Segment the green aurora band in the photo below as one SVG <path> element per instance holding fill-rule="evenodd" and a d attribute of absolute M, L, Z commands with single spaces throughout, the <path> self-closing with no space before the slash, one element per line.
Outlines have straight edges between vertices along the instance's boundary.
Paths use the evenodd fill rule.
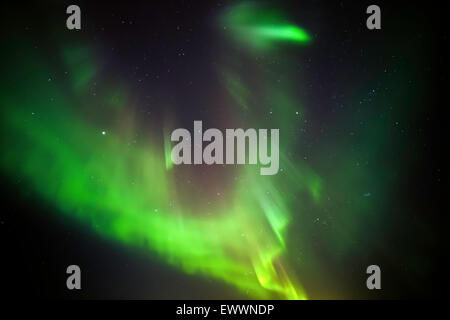
<path fill-rule="evenodd" d="M 200 272 L 220 278 L 238 287 L 253 296 L 263 298 L 273 297 L 274 292 L 279 297 L 293 299 L 305 299 L 306 295 L 301 286 L 292 282 L 279 259 L 285 248 L 283 233 L 289 219 L 289 212 L 274 182 L 255 176 L 255 168 L 243 170 L 246 183 L 235 188 L 235 197 L 223 212 L 215 212 L 212 218 L 193 218 L 170 201 L 171 191 L 175 182 L 169 169 L 173 168 L 167 157 L 170 147 L 165 143 L 165 156 L 156 143 L 148 143 L 138 146 L 127 144 L 127 135 L 99 134 L 99 130 L 85 121 L 75 112 L 77 108 L 58 86 L 44 80 L 46 71 L 36 59 L 23 56 L 21 72 L 8 72 L 16 77 L 8 80 L 6 94 L 2 94 L 3 105 L 15 107 L 4 108 L 3 121 L 3 137 L 14 135 L 16 139 L 13 144 L 6 142 L 8 151 L 2 155 L 2 168 L 26 178 L 36 192 L 65 212 L 75 216 L 89 225 L 99 233 L 127 244 L 141 245 L 145 243 L 148 248 L 158 252 L 170 263 L 182 267 L 187 273 Z M 63 57 L 72 77 L 72 93 L 82 96 L 85 88 L 95 75 L 96 67 L 90 58 L 88 52 L 80 48 L 63 49 Z M 271 40 L 305 41 L 306 33 L 299 28 L 261 25 L 252 27 L 251 37 L 259 39 L 266 44 Z M 293 170 L 302 176 L 306 186 L 317 196 L 320 182 L 314 174 L 308 172 L 306 181 L 301 167 Z M 24 88 L 28 94 L 22 94 Z M 269 189 L 271 196 L 266 196 Z"/>

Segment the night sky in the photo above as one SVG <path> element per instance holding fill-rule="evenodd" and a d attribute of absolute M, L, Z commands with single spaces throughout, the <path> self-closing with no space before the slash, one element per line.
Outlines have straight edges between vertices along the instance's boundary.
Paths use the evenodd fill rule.
<path fill-rule="evenodd" d="M 440 156 L 442 132 L 442 83 L 447 83 L 445 53 L 438 47 L 448 41 L 448 31 L 437 24 L 443 21 L 438 8 L 377 1 L 382 13 L 382 30 L 366 29 L 366 8 L 373 2 L 329 1 L 76 1 L 31 1 L 26 5 L 2 4 L 1 83 L 1 162 L 2 206 L 0 224 L 2 247 L 2 286 L 10 297 L 33 297 L 75 299 L 379 299 L 448 297 L 447 255 L 446 218 L 440 202 L 444 179 Z M 177 128 L 193 129 L 193 120 L 202 120 L 205 128 L 280 128 L 280 171 L 274 176 L 260 176 L 259 165 L 174 165 L 170 159 L 170 133 Z M 66 290 L 66 268 L 73 263 L 82 269 L 82 291 Z M 66 7 L 72 3 L 81 6 L 81 30 L 66 30 Z M 381 267 L 382 290 L 366 289 L 366 267 L 375 263 Z"/>

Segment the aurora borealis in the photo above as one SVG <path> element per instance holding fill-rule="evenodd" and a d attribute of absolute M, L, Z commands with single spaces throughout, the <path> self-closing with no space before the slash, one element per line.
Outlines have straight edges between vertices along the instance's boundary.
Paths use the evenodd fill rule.
<path fill-rule="evenodd" d="M 365 277 L 363 263 L 394 258 L 417 262 L 417 255 L 387 245 L 407 212 L 396 190 L 403 189 L 421 161 L 423 139 L 417 119 L 426 118 L 427 111 L 421 107 L 420 65 L 423 60 L 420 46 L 415 56 L 408 56 L 409 47 L 417 44 L 408 37 L 381 49 L 356 37 L 337 40 L 310 5 L 304 8 L 310 15 L 304 18 L 275 3 L 231 2 L 217 4 L 205 14 L 200 8 L 197 18 L 204 22 L 191 27 L 186 17 L 167 21 L 156 12 L 145 13 L 146 5 L 141 3 L 130 9 L 112 4 L 101 9 L 93 4 L 80 4 L 83 16 L 82 30 L 72 33 L 56 26 L 63 20 L 51 19 L 42 26 L 46 32 L 38 39 L 32 23 L 22 26 L 23 20 L 14 22 L 22 37 L 9 36 L 2 46 L 3 68 L 1 99 L 1 173 L 19 194 L 26 191 L 53 209 L 52 215 L 65 217 L 74 223 L 74 232 L 80 228 L 111 243 L 142 252 L 188 277 L 204 277 L 218 286 L 231 286 L 238 297 L 264 299 L 348 298 L 359 295 L 341 283 L 347 277 Z M 201 120 L 209 128 L 280 128 L 280 170 L 275 176 L 260 176 L 259 166 L 203 165 L 174 166 L 170 159 L 170 132 L 177 127 L 191 128 L 194 120 Z M 429 272 L 430 265 L 414 264 L 414 275 Z M 50 16 L 63 6 L 54 2 Z M 355 45 L 352 41 L 366 43 L 365 47 Z"/>

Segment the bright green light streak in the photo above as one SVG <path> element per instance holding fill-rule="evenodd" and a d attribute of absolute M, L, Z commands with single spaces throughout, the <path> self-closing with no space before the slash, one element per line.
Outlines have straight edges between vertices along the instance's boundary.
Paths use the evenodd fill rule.
<path fill-rule="evenodd" d="M 309 35 L 302 29 L 296 26 L 262 26 L 251 31 L 253 34 L 274 39 L 294 41 L 295 42 L 306 42 L 310 40 Z"/>
<path fill-rule="evenodd" d="M 248 2 L 244 2 L 230 8 L 222 17 L 220 22 L 223 27 L 224 33 L 232 36 L 235 41 L 251 49 L 270 49 L 279 47 L 277 42 L 282 41 L 300 44 L 305 44 L 309 42 L 311 38 L 305 30 L 293 24 L 286 24 L 286 18 L 277 11 L 265 8 L 257 3 Z"/>

